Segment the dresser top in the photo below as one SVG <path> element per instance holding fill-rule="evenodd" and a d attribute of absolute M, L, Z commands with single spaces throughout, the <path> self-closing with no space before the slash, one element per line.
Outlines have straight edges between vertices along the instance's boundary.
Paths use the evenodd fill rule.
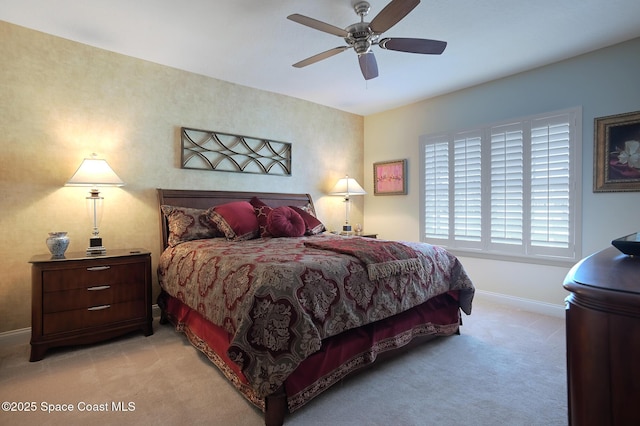
<path fill-rule="evenodd" d="M 635 295 L 640 295 L 640 256 L 633 257 L 623 254 L 614 247 L 610 247 L 587 257 L 573 267 L 565 279 L 565 287 L 573 291 L 575 286 L 581 286 L 586 293 L 590 288 L 601 291 L 607 291 L 625 293 Z"/>
<path fill-rule="evenodd" d="M 93 260 L 106 259 L 127 256 L 137 256 L 135 255 L 145 256 L 150 255 L 150 251 L 142 248 L 134 248 L 130 249 L 108 249 L 106 254 L 100 255 L 94 255 L 90 256 L 85 253 L 87 252 L 71 252 L 65 253 L 64 257 L 58 258 L 53 257 L 51 254 L 42 254 L 33 256 L 29 261 L 29 263 L 38 263 L 61 262 L 73 260 L 77 261 L 80 260 Z"/>

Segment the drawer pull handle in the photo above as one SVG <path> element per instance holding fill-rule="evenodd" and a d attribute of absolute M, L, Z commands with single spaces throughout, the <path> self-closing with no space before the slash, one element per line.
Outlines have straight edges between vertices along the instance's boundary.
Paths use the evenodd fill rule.
<path fill-rule="evenodd" d="M 91 307 L 88 308 L 88 311 L 95 311 L 102 310 L 110 308 L 110 305 L 106 304 L 108 305 L 103 305 Z"/>
<path fill-rule="evenodd" d="M 94 267 L 89 267 L 88 266 L 87 271 L 101 271 L 110 269 L 110 266 L 96 266 Z"/>
<path fill-rule="evenodd" d="M 87 288 L 88 291 L 94 291 L 105 290 L 110 288 L 110 285 L 102 285 L 100 286 L 96 286 Z"/>

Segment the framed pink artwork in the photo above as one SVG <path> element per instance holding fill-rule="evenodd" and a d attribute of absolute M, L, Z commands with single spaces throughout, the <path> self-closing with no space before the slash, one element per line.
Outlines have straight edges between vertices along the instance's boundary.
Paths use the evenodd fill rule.
<path fill-rule="evenodd" d="M 379 162 L 373 164 L 374 184 L 374 195 L 407 195 L 406 172 L 407 160 L 393 160 L 395 161 Z"/>

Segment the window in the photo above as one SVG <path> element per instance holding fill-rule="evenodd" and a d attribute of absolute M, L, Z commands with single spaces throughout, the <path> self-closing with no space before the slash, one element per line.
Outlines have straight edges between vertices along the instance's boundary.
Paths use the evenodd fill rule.
<path fill-rule="evenodd" d="M 577 108 L 482 127 L 474 130 L 421 137 L 421 191 L 422 197 L 421 240 L 466 252 L 492 256 L 567 260 L 574 261 L 579 258 L 578 223 L 578 208 L 580 204 L 580 180 L 581 110 Z"/>

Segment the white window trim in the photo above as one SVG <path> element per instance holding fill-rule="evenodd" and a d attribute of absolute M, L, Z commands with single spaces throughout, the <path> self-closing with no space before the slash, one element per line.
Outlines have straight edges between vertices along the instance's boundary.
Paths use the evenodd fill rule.
<path fill-rule="evenodd" d="M 420 241 L 445 246 L 456 255 L 502 260 L 563 266 L 570 266 L 581 258 L 581 247 L 582 165 L 582 107 L 577 107 L 488 124 L 472 129 L 420 136 Z M 528 196 L 525 196 L 524 214 L 525 232 L 524 244 L 515 246 L 513 250 L 505 251 L 503 246 L 492 244 L 489 236 L 491 223 L 490 210 L 490 193 L 487 187 L 490 183 L 490 171 L 489 165 L 490 153 L 487 143 L 490 143 L 491 129 L 500 126 L 507 126 L 514 123 L 527 123 L 522 129 L 530 134 L 529 124 L 537 119 L 550 118 L 556 115 L 569 115 L 573 123 L 569 123 L 571 127 L 570 178 L 572 204 L 569 221 L 570 225 L 570 245 L 573 249 L 572 256 L 550 254 L 548 249 L 545 254 L 531 248 L 528 229 L 530 209 Z M 482 243 L 462 246 L 453 239 L 453 194 L 450 189 L 449 230 L 449 238 L 425 238 L 425 147 L 429 142 L 449 140 L 449 187 L 453 178 L 452 142 L 455 137 L 462 134 L 473 134 L 479 132 L 483 134 L 482 151 L 482 181 L 483 189 L 482 212 L 482 226 L 483 232 Z M 529 163 L 530 140 L 524 146 L 525 175 L 524 182 L 525 187 L 530 186 Z"/>

